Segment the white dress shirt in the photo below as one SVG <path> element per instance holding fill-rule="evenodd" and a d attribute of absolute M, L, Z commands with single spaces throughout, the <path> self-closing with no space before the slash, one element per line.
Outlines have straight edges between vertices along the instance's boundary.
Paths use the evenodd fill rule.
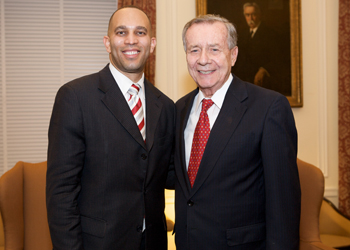
<path fill-rule="evenodd" d="M 127 103 L 131 95 L 128 92 L 131 86 L 131 85 L 135 83 L 132 81 L 118 70 L 116 69 L 112 63 L 109 63 L 109 68 L 119 88 L 124 96 L 126 100 Z M 143 109 L 145 126 L 145 131 L 146 129 L 146 103 L 145 99 L 144 82 L 144 75 L 143 73 L 141 79 L 137 82 L 141 87 L 138 93 L 138 95 L 141 101 Z"/>
<path fill-rule="evenodd" d="M 195 129 L 199 118 L 202 107 L 202 100 L 205 98 L 203 93 L 200 89 L 194 100 L 192 108 L 189 117 L 184 133 L 185 148 L 186 170 L 188 170 L 193 138 Z M 210 128 L 211 130 L 215 122 L 220 111 L 228 89 L 233 79 L 232 73 L 228 79 L 220 89 L 216 91 L 210 99 L 215 103 L 208 109 L 207 113 L 209 118 Z"/>
<path fill-rule="evenodd" d="M 109 68 L 117 84 L 125 98 L 126 102 L 128 102 L 130 95 L 128 92 L 131 86 L 131 85 L 135 83 L 132 81 L 118 70 L 116 69 L 112 63 L 109 63 Z M 141 79 L 137 82 L 140 86 L 141 87 L 138 93 L 138 95 L 141 101 L 143 109 L 145 131 L 146 129 L 146 103 L 145 99 L 144 82 L 144 74 L 143 72 Z M 142 232 L 146 229 L 145 221 L 145 217 L 143 220 L 143 227 Z M 147 134 L 146 137 L 147 139 Z"/>
<path fill-rule="evenodd" d="M 261 21 L 256 27 L 252 29 L 251 27 L 250 30 L 251 38 L 254 37 L 255 34 L 259 27 L 261 23 Z"/>

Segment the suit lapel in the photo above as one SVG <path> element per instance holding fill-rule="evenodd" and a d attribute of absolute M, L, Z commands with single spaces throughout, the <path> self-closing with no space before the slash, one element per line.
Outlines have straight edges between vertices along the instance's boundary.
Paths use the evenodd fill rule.
<path fill-rule="evenodd" d="M 248 97 L 244 83 L 235 76 L 226 94 L 224 102 L 219 114 L 211 131 L 202 159 L 196 178 L 194 185 L 191 191 L 192 195 L 198 190 L 215 166 L 223 150 L 224 151 L 227 144 L 243 116 L 247 108 L 242 102 Z"/>
<path fill-rule="evenodd" d="M 108 64 L 104 69 L 100 71 L 100 79 L 99 88 L 104 94 L 102 101 L 120 123 L 130 134 L 140 145 L 146 149 L 146 146 L 130 109 L 124 97 L 114 79 L 109 69 Z"/>
<path fill-rule="evenodd" d="M 153 146 L 155 133 L 162 108 L 162 104 L 159 100 L 159 98 L 160 94 L 156 91 L 155 92 L 155 87 L 149 82 L 146 79 L 144 84 L 145 88 L 146 110 L 146 144 L 149 151 L 150 151 Z"/>
<path fill-rule="evenodd" d="M 187 195 L 189 195 L 191 189 L 189 180 L 186 168 L 185 151 L 184 131 L 186 127 L 192 107 L 194 99 L 197 94 L 199 90 L 198 89 L 198 88 L 192 92 L 187 99 L 185 103 L 185 107 L 181 110 L 180 117 L 180 131 L 179 129 L 180 137 L 180 146 L 179 151 L 181 164 L 181 168 L 180 172 L 183 177 L 184 178 L 178 178 L 179 181 L 182 188 Z"/>

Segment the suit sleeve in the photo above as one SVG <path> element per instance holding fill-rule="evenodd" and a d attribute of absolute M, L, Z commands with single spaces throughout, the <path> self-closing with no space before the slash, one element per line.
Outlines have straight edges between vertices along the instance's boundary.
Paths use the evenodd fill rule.
<path fill-rule="evenodd" d="M 175 145 L 175 134 L 173 140 L 172 151 L 170 161 L 168 169 L 166 184 L 165 188 L 168 189 L 174 190 L 175 188 L 175 167 L 174 163 Z M 175 133 L 176 115 L 176 110 L 175 105 L 173 105 L 174 109 L 174 117 L 173 130 Z"/>
<path fill-rule="evenodd" d="M 284 96 L 279 95 L 271 105 L 267 114 L 264 126 L 261 145 L 262 161 L 264 169 L 264 173 L 266 196 L 266 250 L 282 249 L 287 250 L 295 250 L 299 249 L 299 232 L 300 210 L 300 202 L 301 197 L 298 171 L 296 162 L 297 156 L 297 133 L 292 112 L 289 104 L 287 100 Z"/>
<path fill-rule="evenodd" d="M 174 145 L 172 150 L 170 162 L 168 169 L 167 178 L 165 188 L 168 189 L 174 190 L 175 188 L 175 175 L 174 158 Z"/>
<path fill-rule="evenodd" d="M 83 249 L 81 232 L 79 208 L 78 209 L 77 200 L 81 187 L 80 182 L 80 178 L 83 166 L 85 150 L 82 115 L 77 96 L 72 88 L 65 84 L 57 94 L 54 105 L 49 128 L 48 165 L 47 174 L 46 197 L 48 220 L 54 250 L 74 250 Z"/>

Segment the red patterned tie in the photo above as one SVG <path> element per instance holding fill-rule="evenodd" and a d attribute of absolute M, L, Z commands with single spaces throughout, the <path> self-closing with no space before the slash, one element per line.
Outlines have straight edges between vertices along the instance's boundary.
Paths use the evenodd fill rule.
<path fill-rule="evenodd" d="M 214 103 L 211 99 L 203 99 L 202 104 L 202 108 L 199 119 L 196 126 L 193 138 L 190 159 L 188 169 L 188 174 L 190 182 L 192 188 L 198 171 L 198 170 L 210 133 L 210 125 L 208 116 L 207 111 Z"/>
<path fill-rule="evenodd" d="M 138 93 L 141 87 L 137 84 L 132 84 L 132 85 L 128 91 L 129 95 L 130 93 L 130 99 L 129 97 L 128 103 L 139 129 L 142 136 L 145 142 L 146 137 L 145 128 L 144 118 L 143 109 L 142 105 L 141 100 L 138 95 Z"/>

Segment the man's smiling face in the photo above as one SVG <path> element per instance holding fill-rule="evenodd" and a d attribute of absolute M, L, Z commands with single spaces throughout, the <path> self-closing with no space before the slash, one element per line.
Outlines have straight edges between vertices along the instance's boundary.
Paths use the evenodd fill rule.
<path fill-rule="evenodd" d="M 142 75 L 145 64 L 149 54 L 153 52 L 156 44 L 155 38 L 150 36 L 151 28 L 150 23 L 146 15 L 141 11 L 135 8 L 124 8 L 115 13 L 111 20 L 108 32 L 108 36 L 103 37 L 107 52 L 110 54 L 112 64 L 121 72 L 131 79 L 136 78 L 137 81 Z"/>
<path fill-rule="evenodd" d="M 189 73 L 202 91 L 206 97 L 211 97 L 227 80 L 230 74 L 232 65 L 233 66 L 237 58 L 238 50 L 237 46 L 229 50 L 228 41 L 228 35 L 226 27 L 222 22 L 215 22 L 213 23 L 202 23 L 194 24 L 187 30 L 185 38 L 186 40 L 186 56 Z"/>

